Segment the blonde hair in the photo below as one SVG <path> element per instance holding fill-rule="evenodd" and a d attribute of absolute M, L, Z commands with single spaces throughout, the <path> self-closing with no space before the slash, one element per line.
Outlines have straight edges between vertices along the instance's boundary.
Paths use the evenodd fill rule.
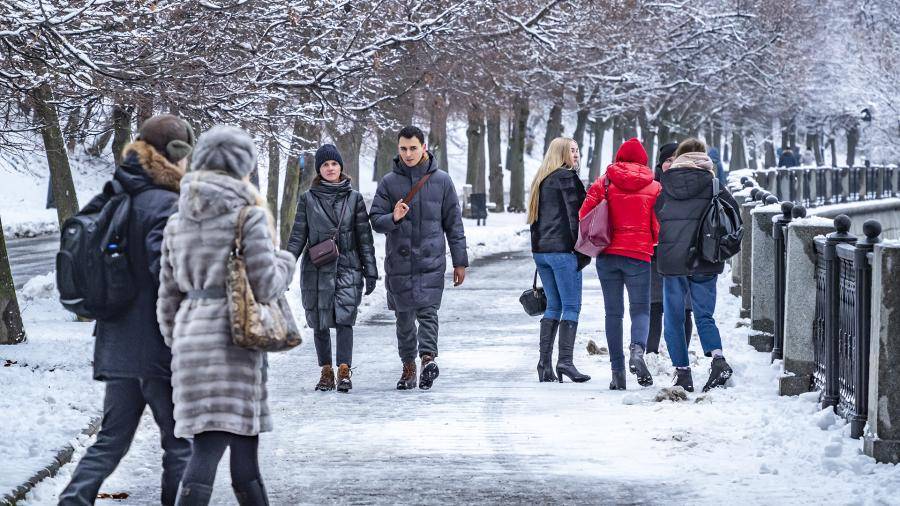
<path fill-rule="evenodd" d="M 570 154 L 570 144 L 576 141 L 570 138 L 557 137 L 550 144 L 542 162 L 531 184 L 527 222 L 529 224 L 536 222 L 538 218 L 540 187 L 543 181 L 551 174 L 555 171 L 564 167 L 569 168 Z"/>

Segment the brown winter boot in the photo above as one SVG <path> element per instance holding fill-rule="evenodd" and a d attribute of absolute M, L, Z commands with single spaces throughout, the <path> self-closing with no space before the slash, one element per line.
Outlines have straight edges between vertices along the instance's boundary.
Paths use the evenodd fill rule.
<path fill-rule="evenodd" d="M 421 357 L 421 362 L 422 368 L 419 380 L 419 388 L 423 390 L 428 390 L 432 387 L 434 380 L 439 376 L 439 369 L 437 365 L 434 361 L 434 357 L 429 354 L 423 354 Z"/>
<path fill-rule="evenodd" d="M 352 388 L 352 383 L 350 379 L 352 374 L 349 365 L 345 364 L 340 364 L 338 370 L 338 374 L 337 391 L 343 393 L 348 393 Z"/>
<path fill-rule="evenodd" d="M 334 371 L 331 365 L 326 365 L 322 367 L 321 375 L 320 379 L 315 388 L 316 391 L 330 391 L 335 389 L 335 378 Z"/>
<path fill-rule="evenodd" d="M 403 363 L 403 372 L 401 377 L 397 384 L 397 390 L 408 390 L 416 388 L 417 384 L 416 374 L 417 370 L 415 361 Z"/>

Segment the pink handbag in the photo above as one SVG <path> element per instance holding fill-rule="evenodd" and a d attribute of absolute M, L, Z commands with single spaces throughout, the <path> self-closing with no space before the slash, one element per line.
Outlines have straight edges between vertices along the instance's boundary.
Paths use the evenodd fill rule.
<path fill-rule="evenodd" d="M 608 179 L 604 179 L 604 199 L 585 216 L 579 223 L 579 229 L 578 238 L 575 246 L 575 250 L 590 257 L 596 257 L 611 244 L 612 234 L 609 217 L 608 194 L 609 183 Z"/>

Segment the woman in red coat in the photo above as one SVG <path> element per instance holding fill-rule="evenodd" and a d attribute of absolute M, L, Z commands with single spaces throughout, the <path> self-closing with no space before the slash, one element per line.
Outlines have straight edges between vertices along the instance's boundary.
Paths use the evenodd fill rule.
<path fill-rule="evenodd" d="M 608 200 L 611 235 L 611 244 L 597 257 L 596 266 L 603 293 L 605 310 L 605 328 L 611 362 L 612 378 L 609 389 L 622 390 L 626 388 L 623 343 L 624 291 L 628 290 L 631 325 L 631 338 L 629 368 L 642 386 L 652 385 L 653 381 L 643 357 L 646 347 L 650 317 L 650 261 L 659 235 L 659 224 L 653 209 L 662 187 L 654 178 L 653 172 L 647 165 L 648 157 L 639 139 L 633 138 L 625 142 L 617 152 L 615 160 L 590 188 L 580 211 L 581 220 L 604 199 Z"/>

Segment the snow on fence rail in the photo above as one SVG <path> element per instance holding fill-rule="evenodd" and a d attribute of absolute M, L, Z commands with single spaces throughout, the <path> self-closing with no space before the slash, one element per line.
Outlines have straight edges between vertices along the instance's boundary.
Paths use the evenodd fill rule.
<path fill-rule="evenodd" d="M 864 218 L 883 217 L 893 225 L 900 213 L 896 166 L 804 169 L 780 169 L 753 174 L 764 178 L 764 188 L 752 177 L 743 177 L 735 194 L 745 220 L 745 238 L 742 255 L 732 260 L 735 283 L 742 298 L 742 317 L 750 319 L 750 344 L 760 351 L 772 352 L 772 360 L 783 360 L 784 373 L 779 383 L 779 394 L 792 395 L 819 390 L 823 408 L 830 407 L 850 423 L 852 438 L 864 437 L 864 451 L 880 462 L 900 462 L 900 424 L 890 423 L 900 418 L 900 355 L 900 242 L 881 241 L 882 227 L 880 221 Z M 842 211 L 857 217 L 857 224 L 843 213 L 830 220 L 823 217 Z M 806 217 L 806 204 L 819 208 L 810 212 L 818 216 Z M 851 225 L 864 233 L 861 238 L 851 233 Z M 881 201 L 848 206 L 846 202 Z M 824 180 L 825 184 L 809 185 Z"/>

